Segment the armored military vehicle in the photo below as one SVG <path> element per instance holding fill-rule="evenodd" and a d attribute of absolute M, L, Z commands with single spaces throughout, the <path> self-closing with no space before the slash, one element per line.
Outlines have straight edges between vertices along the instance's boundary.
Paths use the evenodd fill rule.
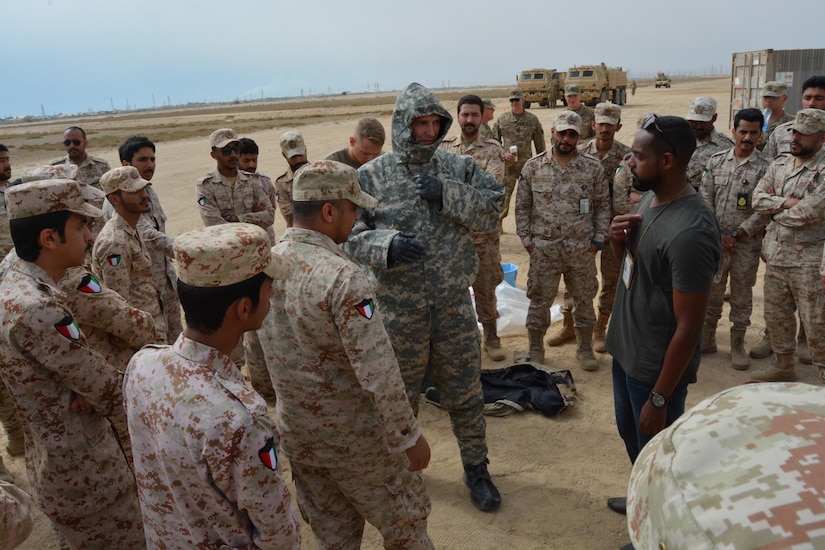
<path fill-rule="evenodd" d="M 665 87 L 666 88 L 671 88 L 671 78 L 666 75 L 666 74 L 662 72 L 658 72 L 657 77 L 655 81 L 655 88 Z"/>
<path fill-rule="evenodd" d="M 563 100 L 564 73 L 560 73 L 553 69 L 538 69 L 523 70 L 518 77 L 517 85 L 524 95 L 524 107 L 529 109 L 532 103 L 537 103 L 541 106 L 548 107 L 555 107 L 557 100 Z"/>
<path fill-rule="evenodd" d="M 574 66 L 569 69 L 565 78 L 565 85 L 578 84 L 581 89 L 581 102 L 592 107 L 601 102 L 611 101 L 616 104 L 621 105 L 626 104 L 627 88 L 627 73 L 620 67 L 609 67 L 602 63 L 598 65 L 590 65 Z"/>

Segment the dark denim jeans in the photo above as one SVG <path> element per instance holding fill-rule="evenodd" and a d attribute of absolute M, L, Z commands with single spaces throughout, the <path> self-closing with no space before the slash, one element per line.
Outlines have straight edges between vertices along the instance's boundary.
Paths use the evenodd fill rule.
<path fill-rule="evenodd" d="M 614 358 L 612 365 L 615 415 L 618 431 L 625 443 L 628 455 L 633 464 L 641 449 L 653 436 L 642 434 L 638 431 L 639 419 L 642 408 L 648 400 L 653 387 L 638 381 L 626 375 L 618 361 Z M 676 386 L 667 407 L 666 427 L 670 425 L 684 412 L 687 391 L 687 385 Z"/>

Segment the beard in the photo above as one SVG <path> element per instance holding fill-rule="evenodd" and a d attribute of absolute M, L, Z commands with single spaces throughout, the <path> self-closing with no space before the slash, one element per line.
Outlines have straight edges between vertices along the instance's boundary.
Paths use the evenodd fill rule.
<path fill-rule="evenodd" d="M 479 126 L 469 123 L 462 126 L 462 131 L 464 135 L 470 138 L 474 138 L 478 134 Z"/>
<path fill-rule="evenodd" d="M 658 186 L 659 180 L 659 176 L 658 172 L 653 178 L 647 178 L 643 180 L 639 178 L 637 174 L 631 169 L 632 179 L 632 187 L 638 191 L 643 193 L 651 190 L 655 191 Z"/>

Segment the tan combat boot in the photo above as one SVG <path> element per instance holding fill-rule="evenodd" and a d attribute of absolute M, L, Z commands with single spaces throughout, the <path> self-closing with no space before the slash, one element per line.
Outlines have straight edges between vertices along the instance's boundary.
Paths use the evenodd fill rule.
<path fill-rule="evenodd" d="M 543 339 L 546 331 L 536 330 L 528 330 L 529 346 L 529 362 L 544 365 L 544 346 Z"/>
<path fill-rule="evenodd" d="M 731 329 L 731 363 L 733 368 L 737 370 L 747 370 L 750 366 L 750 361 L 744 350 L 744 339 L 745 333 L 744 331 Z"/>
<path fill-rule="evenodd" d="M 567 342 L 572 342 L 575 338 L 574 326 L 572 313 L 567 312 L 563 312 L 564 319 L 563 321 L 563 325 L 559 332 L 547 339 L 547 344 L 551 346 L 559 346 Z"/>
<path fill-rule="evenodd" d="M 497 335 L 497 329 L 496 322 L 482 323 L 484 334 L 482 348 L 493 361 L 503 361 L 506 357 L 506 352 L 501 348 L 500 340 Z"/>
<path fill-rule="evenodd" d="M 755 346 L 750 349 L 749 354 L 750 357 L 756 359 L 763 359 L 769 357 L 772 352 L 768 330 L 766 329 L 762 331 L 762 340 Z"/>
<path fill-rule="evenodd" d="M 574 329 L 577 345 L 576 358 L 582 370 L 589 371 L 594 371 L 598 369 L 599 365 L 598 361 L 593 353 L 592 346 L 593 327 L 579 327 Z"/>
<path fill-rule="evenodd" d="M 703 333 L 702 353 L 704 354 L 717 353 L 716 334 L 716 324 L 711 325 L 705 324 Z"/>
<path fill-rule="evenodd" d="M 606 353 L 605 342 L 606 331 L 610 315 L 610 312 L 604 312 L 600 311 L 598 317 L 597 323 L 593 335 L 593 350 L 600 353 Z"/>
<path fill-rule="evenodd" d="M 772 362 L 771 367 L 766 370 L 754 373 L 750 381 L 757 382 L 792 382 L 797 380 L 797 375 L 795 374 L 794 365 L 795 358 L 793 353 L 776 353 Z"/>
<path fill-rule="evenodd" d="M 808 365 L 812 364 L 812 360 L 804 327 L 800 322 L 797 340 L 797 346 L 796 353 L 797 357 L 802 364 Z"/>

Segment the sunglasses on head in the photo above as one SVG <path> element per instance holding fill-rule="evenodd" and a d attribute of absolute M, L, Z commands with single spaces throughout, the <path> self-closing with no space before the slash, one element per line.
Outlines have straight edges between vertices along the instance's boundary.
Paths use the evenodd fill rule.
<path fill-rule="evenodd" d="M 233 153 L 240 154 L 241 148 L 241 144 L 236 144 L 232 146 L 227 146 L 220 148 L 214 148 L 215 150 L 220 151 L 222 155 L 227 156 Z"/>
<path fill-rule="evenodd" d="M 82 142 L 82 140 L 78 139 L 65 139 L 63 142 L 64 146 L 68 147 L 69 145 L 80 146 Z"/>
<path fill-rule="evenodd" d="M 658 115 L 654 114 L 645 121 L 641 127 L 641 129 L 646 130 L 653 130 L 659 134 L 664 142 L 665 142 L 672 151 L 674 155 L 676 151 L 675 147 L 669 139 L 663 129 L 659 126 L 658 121 Z"/>

